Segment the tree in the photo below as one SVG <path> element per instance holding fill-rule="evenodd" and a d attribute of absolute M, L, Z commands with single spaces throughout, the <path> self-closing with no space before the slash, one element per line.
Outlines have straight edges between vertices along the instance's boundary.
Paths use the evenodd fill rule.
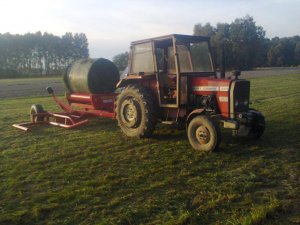
<path fill-rule="evenodd" d="M 299 67 L 300 63 L 300 41 L 298 41 L 295 48 L 295 59 L 296 65 L 298 65 Z"/>
<path fill-rule="evenodd" d="M 271 66 L 296 66 L 300 64 L 300 38 L 299 36 L 295 36 L 293 37 L 283 38 L 279 38 L 277 37 L 272 39 L 270 45 L 268 52 L 268 65 Z"/>
<path fill-rule="evenodd" d="M 211 36 L 215 35 L 216 28 L 214 28 L 210 23 L 206 23 L 203 27 L 201 23 L 199 23 L 194 26 L 194 35 L 199 36 L 204 36 L 213 37 Z"/>
<path fill-rule="evenodd" d="M 124 70 L 126 69 L 124 68 L 126 68 L 128 64 L 128 61 L 129 53 L 127 52 L 123 53 L 121 53 L 113 57 L 113 61 L 116 65 L 118 68 L 120 72 Z"/>
<path fill-rule="evenodd" d="M 85 34 L 81 33 L 79 34 L 75 34 L 74 37 L 74 43 L 73 41 L 74 48 L 72 49 L 75 49 L 74 54 L 74 58 L 78 59 L 81 58 L 87 58 L 89 56 L 88 43 L 87 39 Z"/>
<path fill-rule="evenodd" d="M 61 37 L 48 33 L 35 32 L 37 33 L 29 33 L 22 35 L 13 35 L 8 33 L 4 34 L 0 34 L 0 77 L 11 76 L 20 76 L 28 74 L 32 75 L 39 74 L 44 74 L 48 75 L 53 74 L 59 74 L 72 62 L 77 59 L 89 57 L 88 41 L 85 34 L 81 33 L 73 35 L 72 33 L 67 33 Z"/>
<path fill-rule="evenodd" d="M 252 16 L 247 16 L 243 18 L 237 19 L 230 24 L 224 23 L 218 23 L 217 27 L 213 27 L 208 23 L 203 26 L 200 24 L 196 24 L 194 27 L 194 35 L 200 35 L 207 36 L 211 37 L 211 42 L 213 51 L 213 55 L 218 68 L 220 66 L 221 59 L 222 54 L 222 50 L 225 50 L 226 62 L 227 67 L 235 68 L 240 69 L 249 69 L 256 66 L 260 65 L 263 59 L 266 59 L 267 50 L 265 46 L 265 32 L 261 26 L 257 26 Z"/>
<path fill-rule="evenodd" d="M 261 26 L 256 26 L 254 19 L 250 16 L 247 16 L 241 19 L 236 19 L 232 24 L 231 22 L 229 33 L 229 37 L 232 43 L 232 52 L 233 60 L 235 63 L 237 68 L 242 69 L 250 69 L 253 67 L 258 66 L 265 53 L 261 51 L 265 35 L 265 32 Z"/>

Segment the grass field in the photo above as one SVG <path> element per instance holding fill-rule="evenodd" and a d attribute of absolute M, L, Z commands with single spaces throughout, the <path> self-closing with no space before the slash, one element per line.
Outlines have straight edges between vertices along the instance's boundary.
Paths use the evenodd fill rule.
<path fill-rule="evenodd" d="M 0 79 L 0 99 L 3 98 L 27 97 L 30 96 L 43 96 L 48 95 L 48 94 L 45 89 L 48 85 L 49 86 L 53 87 L 57 94 L 63 94 L 64 92 L 64 85 L 61 76 L 57 76 L 55 77 L 47 77 L 31 78 L 27 78 L 5 79 Z"/>
<path fill-rule="evenodd" d="M 0 100 L 0 214 L 0 224 L 162 224 L 300 224 L 300 171 L 299 151 L 300 147 L 300 75 L 251 78 L 251 106 L 263 112 L 266 117 L 267 127 L 264 135 L 260 141 L 250 141 L 232 138 L 229 131 L 223 131 L 223 139 L 219 152 L 204 154 L 191 150 L 184 131 L 178 131 L 162 125 L 158 126 L 152 139 L 141 140 L 126 138 L 118 128 L 115 121 L 104 119 L 93 119 L 89 125 L 72 130 L 46 126 L 35 127 L 32 132 L 24 133 L 11 127 L 12 123 L 27 121 L 29 108 L 32 103 L 42 103 L 47 110 L 58 110 L 51 98 L 47 97 L 8 99 Z"/>

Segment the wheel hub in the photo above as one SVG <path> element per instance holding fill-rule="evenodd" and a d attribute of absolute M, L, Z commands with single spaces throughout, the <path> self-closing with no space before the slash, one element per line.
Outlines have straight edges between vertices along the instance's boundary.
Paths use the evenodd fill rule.
<path fill-rule="evenodd" d="M 129 104 L 125 106 L 124 111 L 126 120 L 131 121 L 135 119 L 137 115 L 137 111 L 135 106 L 133 105 L 135 104 Z"/>
<path fill-rule="evenodd" d="M 123 102 L 122 107 L 122 109 L 121 109 L 123 120 L 126 126 L 131 128 L 136 126 L 138 122 L 138 107 L 136 102 L 132 99 L 127 99 Z"/>
<path fill-rule="evenodd" d="M 204 126 L 199 126 L 196 131 L 196 137 L 200 144 L 206 144 L 208 143 L 210 139 L 210 135 L 208 129 Z"/>

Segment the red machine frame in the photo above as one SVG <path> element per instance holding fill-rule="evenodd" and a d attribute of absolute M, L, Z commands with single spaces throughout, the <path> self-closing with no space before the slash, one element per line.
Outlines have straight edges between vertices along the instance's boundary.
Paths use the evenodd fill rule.
<path fill-rule="evenodd" d="M 114 106 L 117 94 L 118 93 L 98 94 L 66 94 L 66 98 L 69 103 L 66 103 L 59 99 L 54 93 L 52 89 L 49 90 L 48 91 L 52 96 L 54 100 L 60 107 L 64 111 L 59 113 L 55 113 L 47 111 L 35 113 L 31 114 L 31 122 L 22 123 L 18 124 L 13 124 L 14 127 L 21 129 L 28 132 L 33 125 L 44 124 L 48 124 L 70 129 L 88 123 L 88 117 L 103 117 L 115 119 L 116 115 L 114 111 Z M 41 120 L 38 118 L 44 118 Z"/>

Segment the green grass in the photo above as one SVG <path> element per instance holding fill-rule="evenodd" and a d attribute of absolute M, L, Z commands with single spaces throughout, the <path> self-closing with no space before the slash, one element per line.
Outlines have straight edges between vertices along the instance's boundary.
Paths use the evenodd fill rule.
<path fill-rule="evenodd" d="M 32 132 L 26 133 L 11 127 L 12 123 L 27 121 L 29 108 L 32 103 L 41 103 L 49 110 L 59 110 L 50 97 L 26 98 L 0 100 L 0 220 L 0 224 L 186 224 L 300 224 L 299 158 L 300 136 L 300 75 L 290 75 L 258 78 L 251 79 L 251 95 L 252 107 L 262 111 L 266 117 L 267 126 L 265 134 L 260 141 L 252 141 L 232 138 L 229 131 L 224 131 L 221 151 L 210 154 L 202 154 L 191 149 L 184 131 L 171 130 L 168 126 L 159 125 L 156 130 L 152 139 L 131 139 L 124 136 L 118 128 L 115 121 L 107 119 L 94 119 L 86 126 L 71 130 L 48 126 L 35 127 Z"/>

